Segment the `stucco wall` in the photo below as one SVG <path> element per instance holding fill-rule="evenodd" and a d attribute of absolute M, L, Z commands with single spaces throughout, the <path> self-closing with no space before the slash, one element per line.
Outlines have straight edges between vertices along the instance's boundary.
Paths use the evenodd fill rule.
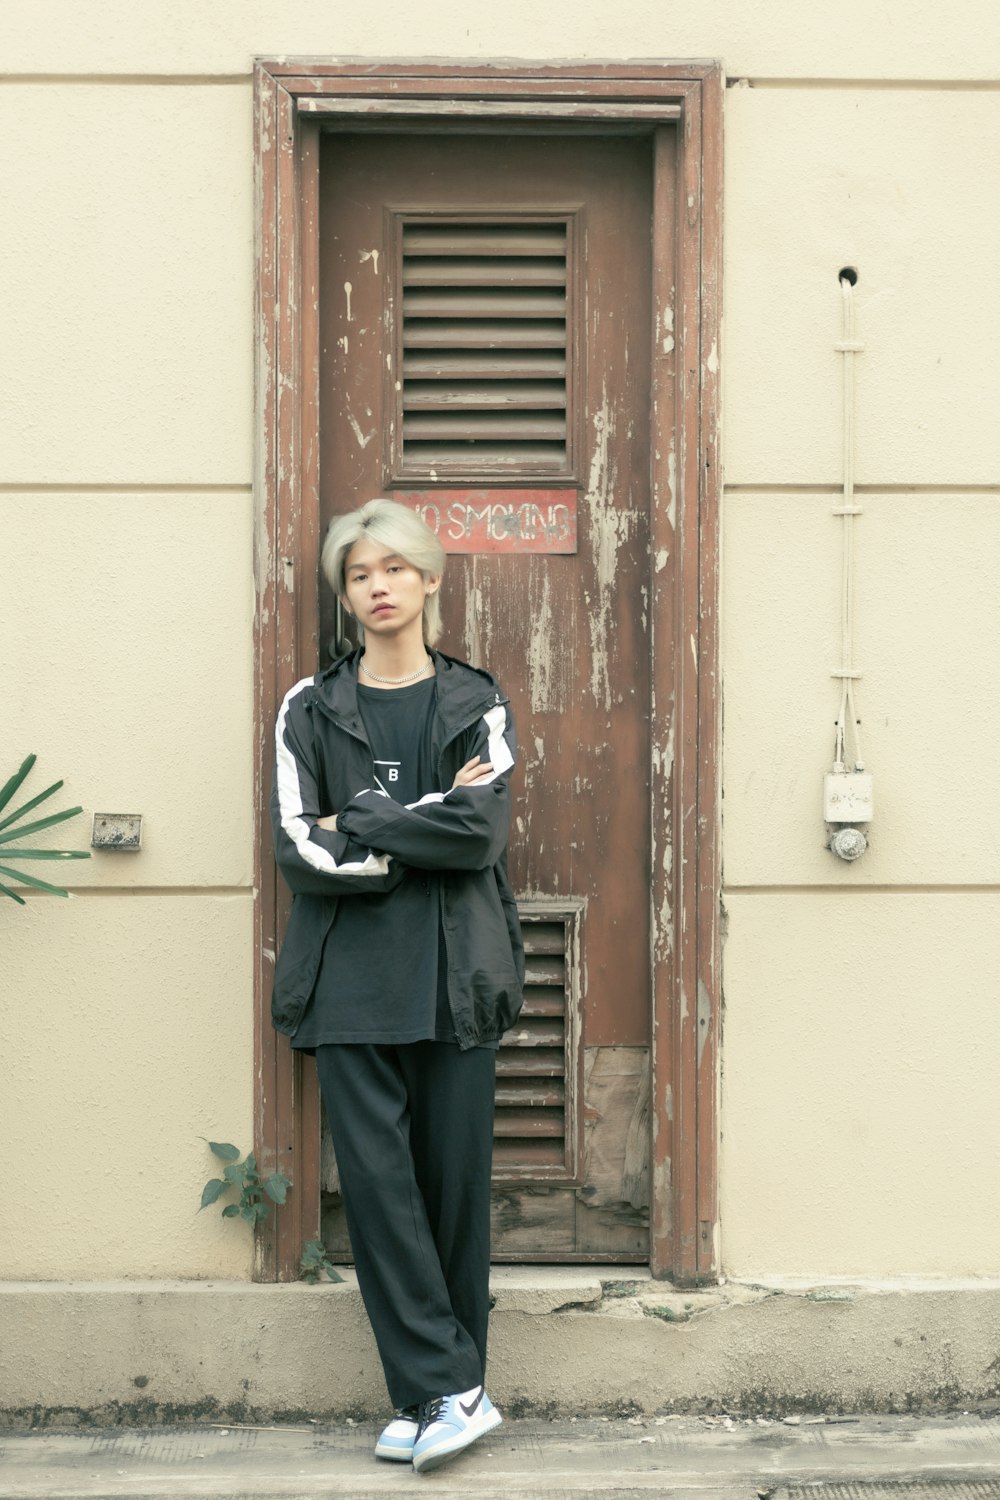
<path fill-rule="evenodd" d="M 13 1277 L 248 1276 L 250 1247 L 240 1228 L 193 1210 L 210 1165 L 202 1135 L 249 1142 L 251 1125 L 252 144 L 250 70 L 253 54 L 560 58 L 575 57 L 720 57 L 726 69 L 725 463 L 724 570 L 726 995 L 722 1105 L 722 1254 L 728 1274 L 974 1274 L 998 1268 L 1000 1209 L 991 1193 L 1000 1102 L 976 1071 L 1000 1046 L 996 985 L 1000 855 L 1000 711 L 989 689 L 1000 639 L 992 586 L 1000 559 L 995 401 L 1000 305 L 993 286 L 1000 168 L 1000 10 L 989 0 L 810 9 L 790 0 L 696 4 L 429 6 L 246 3 L 78 6 L 15 7 L 4 19 L 0 146 L 7 228 L 0 259 L 8 300 L 0 426 L 0 522 L 6 579 L 0 594 L 0 778 L 31 749 L 88 814 L 61 836 L 84 842 L 92 810 L 143 812 L 145 850 L 73 867 L 77 899 L 0 910 L 5 1080 L 0 1119 L 11 1163 L 0 1248 L 0 1274 Z M 858 454 L 859 700 L 879 811 L 868 856 L 848 869 L 824 851 L 819 783 L 831 757 L 838 641 L 839 523 L 831 516 L 840 475 L 839 267 L 859 267 Z"/>

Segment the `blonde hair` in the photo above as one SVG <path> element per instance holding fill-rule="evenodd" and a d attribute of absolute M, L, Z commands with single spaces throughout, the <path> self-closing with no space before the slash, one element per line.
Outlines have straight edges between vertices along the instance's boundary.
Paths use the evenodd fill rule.
<path fill-rule="evenodd" d="M 331 522 L 322 549 L 320 566 L 333 591 L 343 600 L 346 592 L 345 568 L 348 555 L 356 543 L 367 537 L 388 547 L 420 572 L 426 581 L 443 573 L 446 555 L 438 538 L 417 513 L 398 503 L 385 498 L 375 498 L 356 510 L 334 518 Z M 423 634 L 427 645 L 435 645 L 442 630 L 439 591 L 426 595 L 423 608 Z M 358 632 L 362 643 L 364 634 L 359 621 Z"/>

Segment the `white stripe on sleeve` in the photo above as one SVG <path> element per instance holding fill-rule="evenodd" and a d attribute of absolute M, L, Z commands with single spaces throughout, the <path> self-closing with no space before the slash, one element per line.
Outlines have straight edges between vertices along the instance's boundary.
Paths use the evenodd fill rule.
<path fill-rule="evenodd" d="M 514 759 L 504 735 L 507 718 L 504 706 L 498 704 L 487 712 L 484 717 L 489 729 L 488 760 L 492 763 L 494 776 L 500 775 L 514 765 Z M 491 777 L 481 784 L 488 784 Z"/>
<path fill-rule="evenodd" d="M 488 711 L 484 716 L 489 732 L 486 760 L 492 764 L 492 774 L 482 778 L 466 789 L 471 790 L 488 785 L 514 764 L 514 759 L 504 735 L 507 718 L 503 705 L 497 705 Z M 456 789 L 453 785 L 448 793 L 435 792 L 426 794 L 416 802 L 406 805 L 409 810 L 436 801 L 442 801 Z"/>
<path fill-rule="evenodd" d="M 384 875 L 388 873 L 390 856 L 369 851 L 364 861 L 346 861 L 339 865 L 331 854 L 309 838 L 310 824 L 303 818 L 303 807 L 295 759 L 285 742 L 284 730 L 291 700 L 314 680 L 310 677 L 302 680 L 291 689 L 283 701 L 276 725 L 276 763 L 278 799 L 282 827 L 295 846 L 302 860 L 321 873 L 342 874 Z"/>

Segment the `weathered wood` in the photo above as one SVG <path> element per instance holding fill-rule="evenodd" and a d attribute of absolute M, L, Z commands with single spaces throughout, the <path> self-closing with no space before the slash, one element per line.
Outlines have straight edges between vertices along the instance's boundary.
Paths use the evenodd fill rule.
<path fill-rule="evenodd" d="M 522 1187 L 494 1189 L 492 1224 L 493 1254 L 498 1258 L 520 1251 L 527 1251 L 535 1258 L 544 1260 L 546 1253 L 557 1255 L 575 1249 L 575 1207 L 572 1194 L 558 1188 Z"/>
<path fill-rule="evenodd" d="M 309 645 L 302 642 L 297 582 L 301 577 L 304 536 L 302 497 L 302 289 L 303 193 L 300 140 L 292 95 L 282 89 L 277 100 L 276 140 L 277 152 L 277 222 L 288 253 L 280 257 L 277 264 L 276 355 L 279 374 L 275 398 L 277 585 L 275 603 L 277 648 L 276 655 L 276 696 L 279 701 L 296 680 Z M 313 1063 L 292 1051 L 286 1038 L 278 1038 L 276 1083 L 277 1163 L 292 1184 L 282 1213 L 275 1216 L 278 1279 L 294 1280 L 298 1278 L 302 1244 L 316 1235 L 318 1228 L 319 1115 Z M 283 931 L 292 898 L 282 883 L 278 887 L 278 927 Z M 286 371 L 294 372 L 294 380 L 281 378 Z"/>
<path fill-rule="evenodd" d="M 654 1272 L 692 1279 L 713 1274 L 715 1250 L 716 1075 L 718 1026 L 718 863 L 716 833 L 717 686 L 714 665 L 718 493 L 716 418 L 721 111 L 721 73 L 716 63 L 575 65 L 307 63 L 284 59 L 257 68 L 258 185 L 258 673 L 255 709 L 258 805 L 264 813 L 273 717 L 291 659 L 286 652 L 287 588 L 307 575 L 308 523 L 300 503 L 312 460 L 294 448 L 307 446 L 313 417 L 302 377 L 308 332 L 299 330 L 302 286 L 310 275 L 288 193 L 299 194 L 295 108 L 304 96 L 349 99 L 355 90 L 375 106 L 365 125 L 399 127 L 378 100 L 429 102 L 439 123 L 448 115 L 434 101 L 454 100 L 453 125 L 461 130 L 460 100 L 528 105 L 519 119 L 486 110 L 469 130 L 489 131 L 491 117 L 512 132 L 530 131 L 532 106 L 597 100 L 621 108 L 638 125 L 654 106 L 662 122 L 681 112 L 683 131 L 661 130 L 655 158 L 654 265 L 657 337 L 673 338 L 680 379 L 653 363 L 652 438 L 654 489 L 648 592 L 655 653 L 652 751 L 654 1050 Z M 294 1135 L 313 1131 L 305 1098 L 310 1072 L 298 1077 L 269 1031 L 266 1009 L 275 945 L 273 868 L 265 830 L 255 847 L 257 900 L 256 1020 L 257 1136 L 264 1153 L 303 1155 Z M 470 653 L 490 655 L 490 631 L 509 629 L 510 619 L 483 587 L 486 574 L 479 558 L 466 564 Z M 529 650 L 530 702 L 558 715 L 574 700 L 571 683 L 556 663 L 541 664 Z M 552 562 L 528 558 L 528 592 L 531 616 L 544 620 L 554 607 L 543 586 Z M 258 1241 L 258 1275 L 289 1274 L 290 1256 L 269 1245 L 266 1232 Z M 676 222 L 661 213 L 676 158 L 682 170 Z M 574 618 L 558 622 L 569 653 L 585 647 Z M 292 1140 L 274 1123 L 291 1105 Z M 296 615 L 295 630 L 308 633 L 306 606 Z M 670 310 L 674 329 L 661 328 L 658 314 Z M 557 734 L 546 734 L 546 747 L 562 753 Z M 286 267 L 301 263 L 301 285 Z M 582 1217 L 606 1213 L 577 1206 Z M 624 629 L 623 649 L 636 655 Z M 428 369 L 441 356 L 427 352 Z"/>
<path fill-rule="evenodd" d="M 648 1049 L 633 1048 L 586 1049 L 585 1058 L 585 1145 L 582 1185 L 577 1189 L 576 1248 L 579 1252 L 629 1255 L 648 1251 L 649 1235 L 648 1190 L 649 1171 L 649 1092 L 650 1074 Z"/>
<path fill-rule="evenodd" d="M 550 120 L 571 121 L 619 121 L 643 119 L 659 122 L 666 119 L 679 117 L 680 111 L 675 106 L 640 103 L 631 104 L 563 103 L 547 101 L 485 101 L 465 99 L 443 109 L 439 99 L 399 100 L 384 96 L 348 100 L 305 96 L 298 99 L 298 110 L 303 116 L 323 119 L 332 116 L 397 116 L 403 119 L 433 118 L 438 122 L 443 114 L 462 120 L 483 118 L 520 119 L 543 122 Z"/>
<path fill-rule="evenodd" d="M 259 63 L 293 92 L 309 88 L 320 92 L 331 87 L 346 93 L 353 80 L 359 89 L 375 92 L 386 87 L 386 81 L 401 94 L 419 92 L 423 84 L 429 90 L 441 90 L 449 97 L 477 91 L 503 98 L 505 89 L 518 98 L 541 88 L 554 96 L 564 93 L 594 96 L 607 92 L 618 98 L 676 96 L 676 84 L 710 78 L 719 72 L 719 62 L 708 59 L 632 63 L 579 61 L 534 64 L 508 59 L 451 59 L 447 61 L 414 61 L 351 58 L 323 61 L 313 58 L 291 58 L 286 55 L 261 58 Z"/>
<path fill-rule="evenodd" d="M 472 322 L 468 320 L 456 322 L 439 318 L 434 322 L 407 334 L 407 349 L 459 349 L 465 344 L 474 348 L 519 349 L 529 345 L 541 349 L 553 348 L 562 349 L 566 338 L 561 324 L 542 322 Z"/>
<path fill-rule="evenodd" d="M 547 273 L 561 282 L 564 278 L 563 266 L 566 252 L 566 235 L 563 229 L 544 226 L 442 226 L 414 224 L 407 227 L 405 238 L 405 255 L 414 257 L 409 273 L 404 267 L 404 282 L 420 272 L 421 262 L 417 257 L 431 257 L 422 263 L 425 271 L 447 265 L 450 275 L 464 264 L 474 271 L 484 256 L 494 260 L 513 257 L 523 265 L 525 256 L 537 258 L 529 263 L 539 268 L 550 267 L 553 259 L 559 264 Z M 448 253 L 446 260 L 440 259 L 446 249 Z M 461 257 L 475 257 L 464 262 Z"/>
<path fill-rule="evenodd" d="M 456 407 L 479 410 L 516 409 L 532 410 L 541 408 L 564 409 L 566 404 L 565 387 L 559 382 L 532 381 L 512 382 L 505 379 L 501 381 L 448 383 L 436 382 L 408 382 L 403 395 L 404 410 L 445 410 Z"/>
<path fill-rule="evenodd" d="M 562 287 L 565 283 L 564 252 L 558 257 L 544 258 L 514 258 L 510 249 L 501 257 L 485 253 L 474 258 L 417 256 L 412 236 L 407 235 L 405 242 L 406 259 L 402 274 L 403 287 L 479 287 L 491 289 L 497 286 L 528 288 Z M 531 244 L 531 251 L 536 251 L 538 246 Z"/>
<path fill-rule="evenodd" d="M 501 375 L 508 380 L 517 378 L 538 379 L 563 377 L 567 374 L 565 354 L 559 352 L 533 351 L 508 354 L 498 351 L 453 351 L 445 350 L 438 353 L 404 353 L 404 375 L 422 379 L 445 378 L 452 380 L 472 379 L 484 375 Z"/>
<path fill-rule="evenodd" d="M 559 413 L 537 412 L 510 414 L 503 411 L 481 411 L 476 415 L 464 416 L 458 434 L 449 414 L 438 416 L 431 413 L 413 413 L 403 418 L 404 442 L 475 443 L 475 453 L 480 456 L 492 442 L 522 442 L 526 460 L 530 464 L 534 451 L 533 444 L 540 440 L 560 445 L 566 434 L 566 418 Z M 502 457 L 508 456 L 506 447 L 501 453 Z"/>
<path fill-rule="evenodd" d="M 321 1192 L 330 1195 L 339 1195 L 341 1191 L 339 1168 L 337 1164 L 335 1151 L 325 1108 L 321 1108 L 321 1136 L 319 1181 Z"/>
<path fill-rule="evenodd" d="M 561 1111 L 566 1101 L 565 1082 L 561 1079 L 540 1081 L 536 1076 L 530 1076 L 513 1079 L 499 1078 L 496 1086 L 495 1099 L 498 1107 L 521 1108 L 557 1108 Z"/>
<path fill-rule="evenodd" d="M 276 580 L 275 555 L 276 451 L 274 423 L 277 364 L 275 321 L 278 244 L 276 206 L 276 150 L 275 133 L 277 84 L 268 72 L 258 66 L 254 74 L 256 239 L 255 318 L 255 388 L 256 408 L 255 479 L 260 511 L 257 521 L 254 704 L 254 867 L 256 872 L 254 910 L 254 1139 L 258 1160 L 265 1172 L 277 1166 L 277 1122 L 275 1113 L 277 1037 L 271 1025 L 265 997 L 270 995 L 278 943 L 276 919 L 276 877 L 267 807 L 273 763 L 273 744 L 270 726 L 275 706 L 276 659 L 275 610 Z M 278 1272 L 273 1215 L 258 1230 L 255 1242 L 255 1275 L 262 1280 L 274 1280 Z"/>
<path fill-rule="evenodd" d="M 581 1186 L 575 1191 L 579 1200 L 589 1206 L 627 1205 L 634 1210 L 648 1207 L 649 1115 L 649 1056 L 647 1048 L 587 1048 L 584 1052 L 584 1148 Z"/>
<path fill-rule="evenodd" d="M 676 297 L 660 289 L 654 319 L 654 407 L 663 414 L 653 425 L 663 430 L 669 417 L 678 437 L 665 468 L 654 476 L 659 493 L 652 551 L 654 576 L 669 569 L 673 592 L 655 591 L 654 631 L 659 642 L 654 673 L 654 804 L 661 799 L 670 812 L 669 834 L 654 825 L 653 906 L 658 915 L 653 945 L 653 1168 L 651 1264 L 654 1274 L 691 1282 L 712 1273 L 713 1258 L 702 1253 L 707 1240 L 714 1249 L 717 1139 L 714 1073 L 699 1071 L 699 1016 L 717 1015 L 717 967 L 702 960 L 717 950 L 717 815 L 714 774 L 717 738 L 706 732 L 718 714 L 716 650 L 718 470 L 706 467 L 706 458 L 717 458 L 715 418 L 704 410 L 705 374 L 711 362 L 714 385 L 718 354 L 718 258 L 719 252 L 718 101 L 711 104 L 711 175 L 707 179 L 702 115 L 703 99 L 719 91 L 719 74 L 714 72 L 685 86 L 684 126 L 679 142 L 666 129 L 656 132 L 654 239 L 656 288 L 668 289 L 667 268 L 673 266 Z M 711 302 L 701 301 L 707 267 L 713 288 Z M 710 901 L 699 873 L 699 860 L 713 887 Z M 679 191 L 672 186 L 678 163 L 681 176 Z M 706 243 L 706 193 L 711 199 Z"/>
<path fill-rule="evenodd" d="M 719 569 L 722 483 L 720 419 L 723 172 L 723 119 L 724 83 L 721 67 L 708 74 L 700 91 L 702 117 L 701 388 L 700 429 L 702 453 L 699 516 L 699 728 L 697 909 L 695 934 L 697 946 L 697 1213 L 698 1227 L 696 1280 L 715 1281 L 720 1269 L 718 1234 L 718 1103 L 721 1015 L 720 891 L 721 887 L 721 705 L 719 617 Z"/>
<path fill-rule="evenodd" d="M 565 1077 L 565 1056 L 563 1047 L 555 1048 L 522 1048 L 515 1050 L 502 1047 L 497 1053 L 497 1079 L 512 1076 Z"/>

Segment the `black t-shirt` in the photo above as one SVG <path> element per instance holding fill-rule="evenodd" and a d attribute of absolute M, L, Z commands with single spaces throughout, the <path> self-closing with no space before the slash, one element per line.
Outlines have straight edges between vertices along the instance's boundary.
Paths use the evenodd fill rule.
<path fill-rule="evenodd" d="M 456 1041 L 446 990 L 446 965 L 440 916 L 440 878 L 437 872 L 410 869 L 399 886 L 387 894 L 343 896 L 325 943 L 315 989 L 291 1045 L 311 1049 L 329 1043 L 367 1043 L 400 1044 L 430 1039 Z M 440 791 L 431 750 L 436 704 L 436 678 L 389 691 L 357 686 L 358 704 L 375 760 L 375 787 L 402 804 L 412 804 L 430 792 Z"/>

